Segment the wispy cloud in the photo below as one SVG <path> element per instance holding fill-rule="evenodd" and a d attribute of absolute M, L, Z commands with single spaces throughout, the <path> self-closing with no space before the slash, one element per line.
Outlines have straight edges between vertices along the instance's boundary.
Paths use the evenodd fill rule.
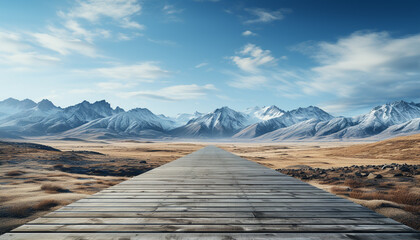
<path fill-rule="evenodd" d="M 207 62 L 203 62 L 201 63 L 196 65 L 195 68 L 200 68 L 208 65 L 208 63 Z"/>
<path fill-rule="evenodd" d="M 88 0 L 86 1 L 77 1 L 77 5 L 71 9 L 67 12 L 60 12 L 60 15 L 72 19 L 83 19 L 87 20 L 91 22 L 98 22 L 101 18 L 106 17 L 110 18 L 118 22 L 120 26 L 124 28 L 128 28 L 143 29 L 144 26 L 131 19 L 134 16 L 140 14 L 141 10 L 141 5 L 135 0 Z"/>
<path fill-rule="evenodd" d="M 116 79 L 132 81 L 141 82 L 151 82 L 155 80 L 169 75 L 169 71 L 163 69 L 155 62 L 143 62 L 132 65 L 128 65 L 108 67 L 104 68 L 98 68 L 86 71 L 82 71 L 82 73 L 95 74 L 110 79 Z"/>
<path fill-rule="evenodd" d="M 122 33 L 118 33 L 118 40 L 120 40 L 127 41 L 133 39 L 127 35 Z"/>
<path fill-rule="evenodd" d="M 95 48 L 92 44 L 70 36 L 67 36 L 58 31 L 51 31 L 47 33 L 32 33 L 30 34 L 39 45 L 43 47 L 54 51 L 62 55 L 68 55 L 74 52 L 91 57 L 97 57 L 98 55 Z"/>
<path fill-rule="evenodd" d="M 244 22 L 244 23 L 248 24 L 257 23 L 267 23 L 284 19 L 285 15 L 286 14 L 291 12 L 291 10 L 289 9 L 279 9 L 275 11 L 268 10 L 268 9 L 257 8 L 253 8 L 251 9 L 246 9 L 247 13 L 248 12 L 255 17 Z"/>
<path fill-rule="evenodd" d="M 163 45 L 172 46 L 176 46 L 177 44 L 176 42 L 169 40 L 160 40 L 149 38 L 147 38 L 148 41 L 156 44 Z"/>
<path fill-rule="evenodd" d="M 179 9 L 174 6 L 175 5 L 165 4 L 162 9 L 162 10 L 165 14 L 170 15 L 181 13 L 183 12 L 183 9 Z"/>
<path fill-rule="evenodd" d="M 179 85 L 168 87 L 153 91 L 139 91 L 124 93 L 121 94 L 121 96 L 126 97 L 141 97 L 145 98 L 156 99 L 166 101 L 175 101 L 196 99 L 203 98 L 209 93 L 213 91 L 217 90 L 214 85 L 210 84 L 205 85 L 201 86 L 194 84 L 189 85 Z"/>
<path fill-rule="evenodd" d="M 231 86 L 236 88 L 245 89 L 257 89 L 268 83 L 268 78 L 263 75 L 236 75 L 233 80 L 228 83 Z"/>
<path fill-rule="evenodd" d="M 247 30 L 243 32 L 242 35 L 245 36 L 256 36 L 257 34 L 249 30 Z"/>
<path fill-rule="evenodd" d="M 418 98 L 420 90 L 420 47 L 420 34 L 405 37 L 393 38 L 386 32 L 357 32 L 349 36 L 340 39 L 336 42 L 320 42 L 310 49 L 316 50 L 307 53 L 318 62 L 318 66 L 314 67 L 310 70 L 310 77 L 308 81 L 299 82 L 306 94 L 314 94 L 322 92 L 328 92 L 338 97 L 340 106 L 346 105 L 349 107 L 354 106 L 361 107 L 374 104 L 378 104 L 389 101 L 410 98 Z M 336 100 L 334 105 L 339 104 Z"/>
<path fill-rule="evenodd" d="M 18 65 L 24 65 L 28 66 L 33 65 L 39 65 L 50 64 L 61 60 L 55 56 L 44 54 L 37 51 L 27 42 L 24 40 L 24 36 L 20 34 L 11 32 L 0 32 L 0 63 L 2 64 L 13 65 L 15 68 Z"/>
<path fill-rule="evenodd" d="M 270 50 L 264 50 L 257 46 L 253 44 L 246 44 L 242 49 L 238 54 L 238 55 L 230 57 L 231 60 L 242 70 L 251 73 L 256 73 L 260 71 L 260 67 L 275 64 L 276 60 L 271 54 Z"/>
<path fill-rule="evenodd" d="M 183 9 L 178 8 L 173 5 L 169 4 L 165 4 L 162 9 L 163 14 L 165 15 L 167 20 L 172 21 L 178 22 L 181 21 L 181 18 L 178 16 L 185 10 Z"/>

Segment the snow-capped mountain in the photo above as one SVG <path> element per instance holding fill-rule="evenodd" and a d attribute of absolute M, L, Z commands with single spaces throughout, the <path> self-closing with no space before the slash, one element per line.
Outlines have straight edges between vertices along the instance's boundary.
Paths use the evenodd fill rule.
<path fill-rule="evenodd" d="M 16 113 L 35 107 L 37 104 L 31 100 L 27 99 L 19 101 L 19 100 L 13 98 L 9 98 L 2 101 L 0 101 L 0 118 L 3 118 Z"/>
<path fill-rule="evenodd" d="M 338 117 L 327 121 L 317 120 L 306 121 L 273 131 L 267 133 L 257 138 L 260 140 L 269 140 L 274 141 L 290 139 L 296 140 L 312 138 L 317 139 L 343 139 L 374 138 L 381 139 L 404 134 L 412 134 L 420 132 L 419 121 L 420 123 L 420 109 L 418 104 L 399 101 L 376 107 L 366 114 L 351 118 Z"/>
<path fill-rule="evenodd" d="M 420 133 L 420 104 L 399 101 L 375 107 L 369 113 L 353 117 L 334 117 L 317 107 L 312 106 L 288 111 L 284 111 L 275 106 L 249 108 L 243 112 L 238 112 L 227 107 L 223 107 L 206 114 L 197 112 L 193 114 L 179 114 L 173 118 L 162 115 L 155 115 L 150 110 L 143 108 L 137 108 L 126 112 L 118 107 L 114 109 L 104 100 L 91 103 L 84 101 L 78 104 L 64 108 L 55 106 L 51 101 L 45 99 L 37 103 L 27 99 L 21 101 L 10 98 L 0 102 L 0 137 L 7 138 L 19 138 L 29 136 L 45 136 L 111 138 L 131 137 L 150 138 L 175 137 L 180 138 L 215 138 L 254 139 L 260 141 L 339 139 L 359 139 L 363 138 L 378 139 L 388 138 L 394 136 Z"/>
<path fill-rule="evenodd" d="M 0 129 L 11 132 L 19 133 L 23 135 L 41 135 L 62 132 L 79 126 L 93 120 L 106 117 L 124 111 L 120 108 L 112 109 L 107 101 L 99 101 L 92 104 L 86 101 L 63 109 L 54 105 L 51 101 L 44 99 L 30 108 L 12 114 L 0 120 Z"/>
<path fill-rule="evenodd" d="M 63 110 L 56 106 L 48 100 L 44 99 L 31 108 L 20 111 L 16 113 L 10 115 L 0 120 L 0 129 L 4 131 L 13 132 L 19 133 L 25 135 L 34 135 L 41 134 L 45 133 L 44 121 L 46 117 L 51 116 L 57 114 Z"/>
<path fill-rule="evenodd" d="M 263 120 L 267 120 L 278 117 L 282 116 L 285 112 L 285 111 L 278 108 L 277 106 L 273 105 L 272 106 L 262 107 L 255 107 L 246 109 L 244 112 L 244 113 L 248 114 L 252 119 L 252 117 L 256 119 L 256 122 Z"/>
<path fill-rule="evenodd" d="M 238 131 L 248 125 L 249 118 L 246 114 L 235 111 L 227 107 L 222 107 L 210 113 L 204 115 L 195 119 L 190 120 L 186 125 L 175 129 L 171 131 L 171 135 L 172 134 L 179 137 L 230 137 Z"/>
<path fill-rule="evenodd" d="M 204 115 L 204 113 L 201 113 L 197 111 L 196 112 L 192 114 L 186 113 L 177 114 L 175 117 L 171 118 L 176 124 L 176 127 L 179 127 L 185 125 L 190 121 L 194 119 L 198 118 Z"/>
<path fill-rule="evenodd" d="M 116 109 L 112 109 L 109 103 L 104 100 L 99 101 L 92 103 L 87 102 L 89 101 L 84 101 L 80 103 L 73 106 L 68 107 L 64 109 L 64 112 L 68 117 L 76 119 L 81 122 L 86 122 L 94 120 L 100 118 L 111 116 L 125 111 L 118 107 Z"/>
<path fill-rule="evenodd" d="M 340 137 L 349 138 L 362 138 L 374 135 L 379 133 L 391 126 L 404 123 L 409 121 L 413 119 L 420 118 L 420 107 L 414 103 L 410 103 L 403 101 L 398 101 L 391 103 L 382 105 L 374 108 L 367 114 L 362 115 L 355 117 L 353 121 L 359 123 L 356 125 L 348 128 L 344 134 Z"/>
<path fill-rule="evenodd" d="M 374 138 L 379 139 L 384 139 L 397 136 L 408 135 L 418 133 L 420 133 L 420 118 L 418 118 L 399 124 L 390 126 L 390 127 L 378 134 L 372 137 Z"/>
<path fill-rule="evenodd" d="M 162 133 L 171 129 L 173 125 L 172 121 L 164 119 L 160 116 L 155 115 L 149 110 L 145 108 L 137 108 L 126 112 L 122 112 L 108 117 L 96 119 L 63 134 L 67 136 L 71 135 L 75 136 L 95 132 L 100 132 L 107 133 L 114 136 L 134 136 L 143 137 L 144 131 L 148 130 L 148 138 L 152 130 L 157 135 L 162 135 Z"/>
<path fill-rule="evenodd" d="M 332 116 L 321 109 L 313 106 L 310 106 L 306 108 L 300 108 L 286 112 L 284 112 L 278 117 L 256 123 L 249 126 L 233 136 L 236 138 L 250 138 L 257 137 L 266 133 L 271 132 L 278 129 L 283 128 L 294 125 L 294 124 L 311 119 L 314 119 L 322 121 L 325 120 L 329 120 L 333 118 Z"/>

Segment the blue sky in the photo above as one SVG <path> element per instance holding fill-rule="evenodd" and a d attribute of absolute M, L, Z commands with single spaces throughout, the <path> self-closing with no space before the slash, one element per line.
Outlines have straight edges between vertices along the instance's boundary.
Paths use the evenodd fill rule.
<path fill-rule="evenodd" d="M 349 116 L 361 113 L 377 105 L 397 100 L 420 102 L 420 3 L 416 1 L 304 1 L 279 1 L 187 0 L 179 1 L 131 0 L 49 1 L 16 0 L 0 2 L 0 99 L 11 97 L 20 99 L 29 98 L 37 101 L 46 98 L 63 107 L 85 100 L 93 101 L 105 99 L 113 105 L 125 108 L 146 107 L 156 113 L 171 115 L 182 112 L 208 112 L 224 105 L 239 110 L 254 106 L 276 105 L 286 110 L 313 105 L 321 107 L 332 114 Z"/>

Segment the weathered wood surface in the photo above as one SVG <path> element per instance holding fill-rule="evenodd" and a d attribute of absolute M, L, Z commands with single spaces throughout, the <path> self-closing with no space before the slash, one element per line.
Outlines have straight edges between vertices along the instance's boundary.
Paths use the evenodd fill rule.
<path fill-rule="evenodd" d="M 412 229 L 363 207 L 314 187 L 308 184 L 232 154 L 218 148 L 209 146 L 172 162 L 73 203 L 17 228 L 7 234 L 0 236 L 0 239 L 222 239 L 403 239 L 420 239 L 420 234 Z"/>

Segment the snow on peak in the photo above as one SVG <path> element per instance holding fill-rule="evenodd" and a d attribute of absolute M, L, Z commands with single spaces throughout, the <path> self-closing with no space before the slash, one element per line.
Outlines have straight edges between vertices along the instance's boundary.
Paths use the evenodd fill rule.
<path fill-rule="evenodd" d="M 57 108 L 52 102 L 47 99 L 44 99 L 38 103 L 37 106 L 38 109 L 45 112 L 48 111 L 53 110 L 51 109 L 55 109 Z"/>
<path fill-rule="evenodd" d="M 420 118 L 420 108 L 417 104 L 413 103 L 409 103 L 404 101 L 397 101 L 385 104 L 378 106 L 374 108 L 367 114 L 356 117 L 360 122 L 364 122 L 366 124 L 372 124 L 375 122 L 386 125 L 391 125 L 400 124 L 411 120 L 416 118 Z"/>
<path fill-rule="evenodd" d="M 231 130 L 237 130 L 246 126 L 247 120 L 248 120 L 245 114 L 235 111 L 225 106 L 217 109 L 212 112 L 202 116 L 190 122 L 193 123 L 200 123 L 209 128 L 225 128 Z"/>

